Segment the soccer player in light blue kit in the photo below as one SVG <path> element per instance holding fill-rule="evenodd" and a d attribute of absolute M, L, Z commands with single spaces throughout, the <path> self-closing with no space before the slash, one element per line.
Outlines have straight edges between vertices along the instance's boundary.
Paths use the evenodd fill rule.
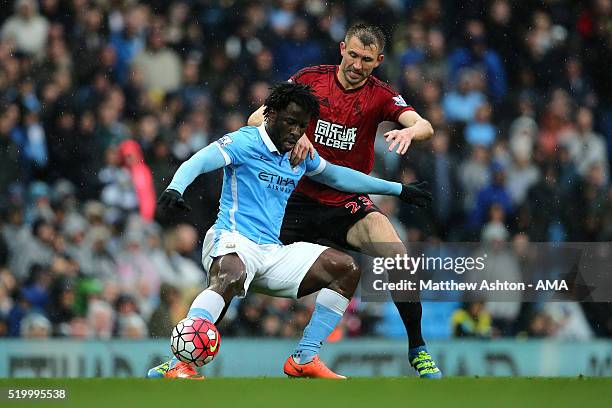
<path fill-rule="evenodd" d="M 164 211 L 189 210 L 181 195 L 198 175 L 224 167 L 224 178 L 217 221 L 207 233 L 203 245 L 202 261 L 208 278 L 208 287 L 195 298 L 187 317 L 198 317 L 217 323 L 234 296 L 244 297 L 249 290 L 281 297 L 299 298 L 318 291 L 314 312 L 295 351 L 285 362 L 284 372 L 291 377 L 346 378 L 331 371 L 318 357 L 321 345 L 340 321 L 361 277 L 358 268 L 350 256 L 334 249 L 312 243 L 300 242 L 285 246 L 278 240 L 287 200 L 304 174 L 319 182 L 343 191 L 363 193 L 394 195 L 409 203 L 424 207 L 431 199 L 431 194 L 423 189 L 423 182 L 404 185 L 375 178 L 354 170 L 330 164 L 316 154 L 295 167 L 290 165 L 289 152 L 304 132 L 311 118 L 318 116 L 319 102 L 307 85 L 286 82 L 275 85 L 266 101 L 265 122 L 259 127 L 247 126 L 225 136 L 200 151 L 180 166 L 167 189 L 160 198 L 159 205 Z M 173 359 L 149 370 L 148 377 L 202 378 L 190 364 Z"/>

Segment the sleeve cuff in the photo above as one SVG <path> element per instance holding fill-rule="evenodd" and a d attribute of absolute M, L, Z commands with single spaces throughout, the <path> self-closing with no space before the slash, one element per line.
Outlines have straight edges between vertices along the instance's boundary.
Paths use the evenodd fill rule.
<path fill-rule="evenodd" d="M 305 175 L 309 177 L 314 176 L 322 172 L 326 166 L 327 162 L 322 158 L 320 158 L 320 162 L 318 166 L 313 170 L 309 172 L 306 172 Z"/>
<path fill-rule="evenodd" d="M 215 143 L 215 144 L 221 153 L 225 161 L 225 164 L 226 166 L 231 164 L 232 162 L 230 157 L 225 150 L 221 147 L 219 143 Z"/>
<path fill-rule="evenodd" d="M 415 109 L 411 106 L 406 106 L 408 107 L 403 107 L 399 109 L 395 112 L 393 116 L 394 116 L 393 120 L 394 122 L 399 123 L 399 118 L 402 113 L 406 111 L 415 111 Z"/>

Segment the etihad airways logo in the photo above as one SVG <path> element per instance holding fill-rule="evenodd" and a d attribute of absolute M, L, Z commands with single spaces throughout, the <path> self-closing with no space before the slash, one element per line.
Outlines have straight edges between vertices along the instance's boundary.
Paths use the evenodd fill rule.
<path fill-rule="evenodd" d="M 263 181 L 268 183 L 267 188 L 282 192 L 291 193 L 295 189 L 296 185 L 295 180 L 289 177 L 285 177 L 275 174 L 263 171 L 261 171 L 258 175 L 259 180 Z"/>

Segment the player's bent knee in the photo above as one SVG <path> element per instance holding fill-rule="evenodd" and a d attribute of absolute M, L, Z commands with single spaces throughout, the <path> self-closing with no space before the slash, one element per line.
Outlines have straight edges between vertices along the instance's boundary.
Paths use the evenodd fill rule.
<path fill-rule="evenodd" d="M 242 290 L 246 277 L 246 273 L 243 262 L 236 255 L 230 256 L 225 255 L 219 260 L 218 267 L 218 271 L 214 280 L 211 286 L 215 286 L 223 293 L 235 295 L 239 294 Z"/>
<path fill-rule="evenodd" d="M 360 272 L 359 268 L 355 260 L 350 255 L 346 255 L 344 260 L 343 261 L 342 266 L 343 272 L 343 276 L 349 276 L 359 278 Z"/>
<path fill-rule="evenodd" d="M 232 296 L 235 296 L 241 293 L 246 279 L 246 271 L 233 271 L 219 276 L 219 288 L 224 294 L 228 294 Z"/>
<path fill-rule="evenodd" d="M 338 278 L 354 272 L 354 269 L 358 269 L 357 265 L 353 257 L 343 252 L 331 248 L 326 250 L 325 255 L 325 268 L 329 274 L 331 274 L 334 278 Z"/>
<path fill-rule="evenodd" d="M 334 277 L 333 282 L 328 286 L 332 289 L 337 291 L 347 298 L 352 296 L 360 278 L 360 270 L 355 260 L 350 255 L 337 251 L 331 258 L 333 264 L 330 268 L 330 271 Z"/>

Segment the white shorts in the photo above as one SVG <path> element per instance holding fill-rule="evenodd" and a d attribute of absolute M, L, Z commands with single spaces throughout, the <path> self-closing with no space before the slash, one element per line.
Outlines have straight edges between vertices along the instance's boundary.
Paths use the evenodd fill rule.
<path fill-rule="evenodd" d="M 244 297 L 250 288 L 255 292 L 267 294 L 278 297 L 297 298 L 298 289 L 305 275 L 324 250 L 329 247 L 305 242 L 297 242 L 286 246 L 278 244 L 268 244 L 258 245 L 236 231 L 215 230 L 211 227 L 208 231 L 204 240 L 202 254 L 202 262 L 207 275 L 207 281 L 213 258 L 232 253 L 236 253 L 245 265 L 246 269 L 246 277 L 243 291 L 238 297 Z"/>

